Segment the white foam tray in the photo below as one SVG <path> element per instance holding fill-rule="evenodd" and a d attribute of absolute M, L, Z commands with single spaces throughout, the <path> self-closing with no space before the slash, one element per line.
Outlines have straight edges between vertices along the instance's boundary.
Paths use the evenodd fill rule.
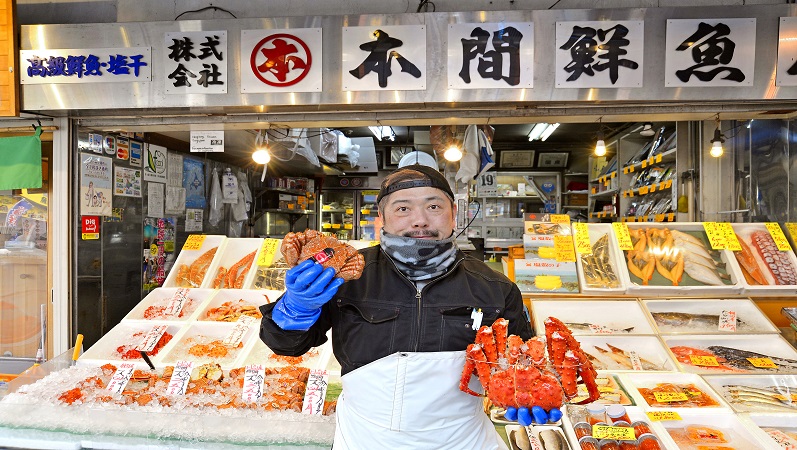
<path fill-rule="evenodd" d="M 757 285 L 748 283 L 743 275 L 739 278 L 744 289 L 744 293 L 755 296 L 778 295 L 788 294 L 793 295 L 797 294 L 797 285 L 793 284 L 789 285 L 776 285 L 775 280 L 767 265 L 751 241 L 751 233 L 759 231 L 770 234 L 764 223 L 741 223 L 732 225 L 737 235 L 748 247 L 759 268 L 770 285 Z M 797 270 L 797 255 L 791 250 L 783 252 L 791 263 L 794 269 Z M 740 266 L 739 273 L 742 274 Z"/>
<path fill-rule="evenodd" d="M 77 362 L 78 365 L 100 366 L 107 363 L 117 365 L 124 362 L 134 363 L 137 369 L 147 369 L 148 365 L 141 357 L 131 360 L 122 359 L 120 354 L 115 350 L 122 345 L 137 345 L 141 338 L 132 339 L 133 334 L 139 331 L 145 333 L 157 325 L 168 325 L 167 332 L 173 335 L 172 340 L 178 339 L 185 325 L 159 321 L 150 321 L 148 322 L 123 322 L 118 324 L 103 336 L 80 356 Z M 151 355 L 150 358 L 154 365 L 158 357 L 165 351 L 169 344 L 168 342 L 156 355 Z"/>
<path fill-rule="evenodd" d="M 123 321 L 151 321 L 143 316 L 148 307 L 155 305 L 167 306 L 179 288 L 157 288 L 151 292 L 143 299 L 124 317 Z M 187 322 L 193 320 L 202 308 L 204 304 L 212 298 L 218 291 L 209 289 L 189 289 L 187 297 L 193 301 L 190 306 L 186 304 L 183 308 L 184 313 L 182 317 L 177 316 L 173 317 L 158 317 L 152 320 L 171 322 Z"/>
<path fill-rule="evenodd" d="M 693 296 L 700 295 L 708 295 L 712 296 L 723 295 L 736 295 L 742 293 L 743 287 L 740 281 L 741 273 L 732 252 L 728 250 L 718 250 L 721 262 L 725 263 L 731 284 L 715 285 L 706 285 L 693 280 L 685 271 L 680 285 L 674 286 L 655 270 L 649 285 L 642 285 L 638 277 L 630 275 L 627 265 L 625 265 L 625 275 L 629 281 L 627 293 L 632 295 L 649 296 L 660 295 L 664 296 L 685 295 Z M 707 248 L 709 248 L 702 223 L 627 223 L 629 229 L 648 228 L 667 228 L 685 232 L 696 233 L 702 236 Z M 625 251 L 623 256 L 625 260 Z"/>
<path fill-rule="evenodd" d="M 638 301 L 634 299 L 626 300 L 535 300 L 531 302 L 532 312 L 535 328 L 540 334 L 544 328 L 544 322 L 548 317 L 553 316 L 567 324 L 576 324 L 568 326 L 574 335 L 594 335 L 598 333 L 616 334 L 622 336 L 641 334 L 651 335 L 655 333 L 646 313 L 642 309 Z M 589 326 L 589 324 L 606 327 L 600 330 Z M 629 328 L 634 328 L 629 331 L 622 331 Z"/>
<path fill-rule="evenodd" d="M 220 257 L 221 247 L 227 238 L 222 235 L 206 235 L 201 248 L 197 250 L 181 250 L 178 255 L 162 287 L 171 288 L 179 287 L 176 281 L 176 278 L 179 271 L 179 267 L 184 264 L 189 265 L 206 252 L 215 247 L 219 247 L 215 254 L 207 272 L 204 277 L 201 285 L 195 287 L 205 287 L 208 279 L 211 275 L 211 269 L 214 261 Z"/>
<path fill-rule="evenodd" d="M 590 244 L 594 245 L 596 241 L 604 235 L 608 234 L 608 238 L 609 261 L 618 280 L 618 287 L 614 288 L 592 287 L 588 286 L 584 274 L 582 261 L 580 255 L 577 255 L 577 268 L 581 292 L 585 294 L 612 294 L 617 295 L 625 293 L 630 282 L 628 278 L 628 272 L 625 268 L 625 259 L 623 253 L 619 248 L 611 224 L 595 224 L 591 223 L 587 225 L 590 239 Z M 575 236 L 575 229 L 573 224 L 573 234 Z"/>
<path fill-rule="evenodd" d="M 717 334 L 723 335 L 744 334 L 779 334 L 780 330 L 768 319 L 752 300 L 748 299 L 658 299 L 654 300 L 643 300 L 642 305 L 649 315 L 658 334 Z M 696 322 L 682 326 L 673 326 L 657 323 L 652 313 L 662 313 L 664 312 L 676 312 L 680 313 L 716 315 L 718 318 L 716 323 Z M 736 333 L 729 331 L 719 331 L 719 316 L 723 310 L 735 312 L 737 317 L 737 329 Z"/>
<path fill-rule="evenodd" d="M 669 373 L 655 373 L 627 372 L 618 375 L 622 383 L 637 404 L 647 411 L 669 410 L 673 409 L 679 412 L 686 410 L 730 411 L 729 405 L 699 376 L 695 374 L 673 372 Z M 683 407 L 674 405 L 666 407 L 651 406 L 637 389 L 642 388 L 654 388 L 661 383 L 670 383 L 682 385 L 691 384 L 714 399 L 718 404 L 718 406 L 695 407 Z"/>
<path fill-rule="evenodd" d="M 639 421 L 643 421 L 647 423 L 651 431 L 661 442 L 666 450 L 678 450 L 678 448 L 670 438 L 668 434 L 660 422 L 652 422 L 647 416 L 645 412 L 641 407 L 635 406 L 626 406 L 625 408 L 628 415 L 632 422 Z M 573 426 L 575 425 L 571 420 L 570 416 L 567 412 L 567 408 L 573 408 L 570 406 L 566 406 L 563 416 L 563 429 L 572 448 L 577 449 L 581 448 L 577 441 Z"/>
<path fill-rule="evenodd" d="M 685 450 L 712 449 L 721 449 L 756 450 L 766 448 L 766 443 L 745 424 L 741 421 L 740 417 L 728 410 L 714 411 L 681 408 L 676 410 L 683 420 L 659 422 L 665 430 L 669 441 L 678 446 L 667 430 L 671 429 L 684 428 L 691 425 L 703 425 L 720 430 L 729 442 L 715 446 L 708 444 L 700 444 L 684 445 L 677 447 Z"/>
<path fill-rule="evenodd" d="M 295 364 L 289 364 L 277 358 L 272 358 L 274 352 L 263 343 L 258 336 L 254 336 L 254 342 L 247 353 L 242 360 L 242 365 L 258 364 L 262 364 L 266 367 L 284 367 Z M 302 361 L 295 365 L 301 367 L 305 367 L 311 369 L 326 369 L 329 364 L 329 360 L 332 355 L 331 342 L 330 340 L 318 347 L 313 348 L 303 356 Z M 338 367 L 337 375 L 340 375 L 340 367 Z"/>
<path fill-rule="evenodd" d="M 771 356 L 790 359 L 797 361 L 797 351 L 781 335 L 731 335 L 727 336 L 709 335 L 682 335 L 676 336 L 661 336 L 672 354 L 672 347 L 683 346 L 705 349 L 709 346 L 724 346 Z M 677 357 L 673 355 L 682 371 L 687 372 L 705 374 L 726 374 L 730 373 L 767 374 L 777 373 L 782 374 L 788 374 L 797 373 L 795 368 L 790 369 L 782 366 L 776 371 L 765 369 L 756 369 L 751 367 L 751 370 L 739 369 L 732 371 L 709 367 L 696 366 L 678 361 Z"/>
<path fill-rule="evenodd" d="M 224 302 L 235 302 L 242 300 L 259 308 L 259 307 L 277 299 L 277 297 L 266 295 L 271 291 L 259 290 L 229 289 L 221 289 L 216 292 L 209 301 L 205 303 L 199 312 L 196 316 L 196 320 L 202 322 L 209 321 L 214 322 L 206 317 L 209 310 L 220 307 Z"/>
<path fill-rule="evenodd" d="M 785 428 L 794 430 L 797 429 L 797 414 L 787 413 L 789 414 L 779 413 L 751 413 L 749 414 L 742 414 L 738 416 L 741 422 L 746 425 L 751 432 L 755 435 L 764 446 L 762 448 L 770 450 L 783 450 L 783 447 L 773 440 L 761 427 L 771 427 L 781 429 Z"/>
<path fill-rule="evenodd" d="M 216 288 L 215 281 L 220 268 L 230 269 L 235 264 L 251 253 L 255 253 L 254 258 L 248 266 L 241 267 L 238 272 L 239 274 L 248 268 L 241 287 L 246 287 L 252 284 L 255 277 L 258 258 L 262 250 L 263 238 L 229 238 L 224 241 L 213 261 L 203 282 L 202 288 Z M 223 289 L 233 289 L 232 287 L 224 285 Z"/>
<path fill-rule="evenodd" d="M 225 370 L 243 366 L 239 362 L 248 352 L 257 337 L 260 323 L 255 323 L 245 334 L 242 341 L 242 347 L 238 349 L 232 349 L 225 357 L 217 358 L 209 356 L 196 356 L 188 354 L 188 347 L 186 343 L 188 339 L 200 336 L 207 337 L 213 340 L 222 340 L 228 335 L 236 323 L 208 322 L 197 322 L 189 325 L 178 338 L 173 339 L 162 351 L 157 358 L 158 365 L 172 365 L 181 360 L 193 361 L 195 366 L 208 363 L 217 363 Z"/>
<path fill-rule="evenodd" d="M 576 340 L 581 344 L 582 350 L 605 362 L 606 368 L 601 368 L 595 365 L 596 370 L 612 373 L 637 372 L 630 368 L 624 368 L 618 363 L 602 355 L 593 346 L 598 346 L 606 350 L 610 350 L 606 345 L 606 343 L 626 351 L 635 351 L 639 357 L 647 360 L 659 366 L 659 370 L 644 370 L 644 372 L 662 372 L 677 371 L 677 366 L 657 336 L 644 336 L 592 335 L 575 335 Z"/>
<path fill-rule="evenodd" d="M 764 388 L 772 386 L 778 386 L 782 388 L 789 388 L 789 394 L 797 394 L 797 376 L 791 375 L 704 375 L 703 379 L 710 384 L 715 391 L 722 395 L 729 405 L 737 412 L 776 412 L 781 414 L 790 413 L 797 414 L 797 402 L 793 403 L 796 406 L 792 409 L 774 406 L 761 402 L 754 402 L 743 403 L 735 401 L 728 391 L 724 386 L 746 386 L 754 388 Z M 797 428 L 797 420 L 791 424 Z"/>

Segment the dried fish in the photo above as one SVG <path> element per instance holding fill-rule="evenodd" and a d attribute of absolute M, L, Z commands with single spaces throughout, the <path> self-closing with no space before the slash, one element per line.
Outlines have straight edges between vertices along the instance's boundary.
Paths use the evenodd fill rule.
<path fill-rule="evenodd" d="M 594 329 L 598 329 L 602 332 L 621 333 L 630 333 L 635 327 L 633 326 L 625 328 L 612 328 L 603 326 L 598 324 L 588 323 L 578 323 L 566 322 L 567 327 L 574 330 L 590 331 Z"/>
<path fill-rule="evenodd" d="M 719 315 L 705 314 L 696 314 L 681 312 L 651 312 L 654 319 L 659 326 L 665 326 L 681 328 L 692 327 L 715 327 L 719 326 Z M 737 329 L 748 325 L 737 317 L 736 321 Z"/>
<path fill-rule="evenodd" d="M 605 234 L 592 245 L 592 255 L 582 255 L 581 258 L 584 273 L 587 285 L 591 287 L 614 288 L 619 286 L 619 281 L 610 262 L 608 246 L 608 234 Z"/>

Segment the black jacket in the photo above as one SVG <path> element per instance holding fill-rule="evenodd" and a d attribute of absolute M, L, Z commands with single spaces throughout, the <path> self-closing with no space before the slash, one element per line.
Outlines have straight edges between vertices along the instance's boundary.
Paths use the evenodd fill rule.
<path fill-rule="evenodd" d="M 333 352 L 341 365 L 343 374 L 398 351 L 415 352 L 459 351 L 474 342 L 476 331 L 472 329 L 472 310 L 479 307 L 483 314 L 482 325 L 490 325 L 501 316 L 509 321 L 509 332 L 528 340 L 532 335 L 532 330 L 523 308 L 522 296 L 516 285 L 503 275 L 496 272 L 482 262 L 459 251 L 455 263 L 449 272 L 431 281 L 419 292 L 411 281 L 399 272 L 392 260 L 378 246 L 360 250 L 365 258 L 365 266 L 361 278 L 343 284 L 333 299 L 324 306 L 319 320 L 306 332 L 282 330 L 271 320 L 271 312 L 276 302 L 262 306 L 261 338 L 276 354 L 298 356 L 326 341 L 326 332 L 332 327 Z"/>

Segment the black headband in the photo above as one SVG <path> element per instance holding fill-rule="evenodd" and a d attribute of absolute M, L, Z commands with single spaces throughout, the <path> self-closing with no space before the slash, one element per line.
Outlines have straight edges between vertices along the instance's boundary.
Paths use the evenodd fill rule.
<path fill-rule="evenodd" d="M 392 193 L 400 190 L 421 187 L 433 187 L 441 190 L 453 201 L 454 195 L 448 182 L 445 178 L 439 171 L 427 166 L 417 164 L 404 167 L 397 170 L 410 170 L 418 173 L 423 177 L 419 179 L 398 181 L 387 185 L 383 182 L 377 199 L 377 203 L 386 196 Z"/>

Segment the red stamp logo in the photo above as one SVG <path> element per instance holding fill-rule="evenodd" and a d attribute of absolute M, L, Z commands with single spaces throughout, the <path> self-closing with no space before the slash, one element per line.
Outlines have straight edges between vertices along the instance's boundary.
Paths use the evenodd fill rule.
<path fill-rule="evenodd" d="M 253 48 L 250 58 L 250 66 L 255 76 L 262 82 L 275 87 L 285 87 L 295 85 L 307 76 L 310 70 L 312 62 L 312 56 L 309 48 L 304 41 L 293 35 L 280 33 L 268 36 L 263 39 Z"/>

